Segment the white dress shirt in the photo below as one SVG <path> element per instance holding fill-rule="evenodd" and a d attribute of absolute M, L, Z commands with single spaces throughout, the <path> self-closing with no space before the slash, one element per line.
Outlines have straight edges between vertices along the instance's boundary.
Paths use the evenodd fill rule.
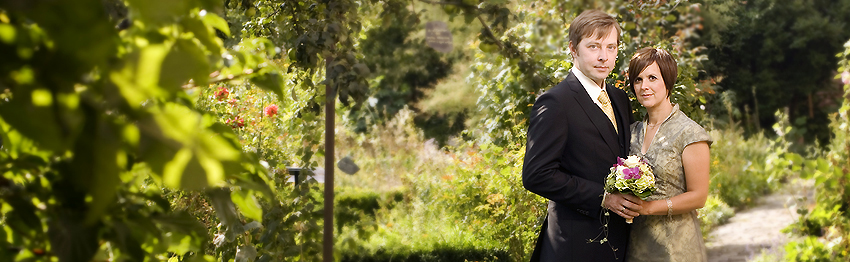
<path fill-rule="evenodd" d="M 595 84 L 595 82 L 582 73 L 579 69 L 574 66 L 570 70 L 575 74 L 579 81 L 585 89 L 594 103 L 601 108 L 602 108 L 601 102 L 598 99 L 599 95 L 601 94 L 602 90 L 600 86 Z"/>

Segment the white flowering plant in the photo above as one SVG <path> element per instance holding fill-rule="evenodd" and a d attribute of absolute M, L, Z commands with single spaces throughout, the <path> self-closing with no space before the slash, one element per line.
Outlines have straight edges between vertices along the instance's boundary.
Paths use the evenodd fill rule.
<path fill-rule="evenodd" d="M 609 175 L 607 176 L 604 189 L 610 193 L 622 193 L 633 194 L 645 201 L 656 189 L 655 184 L 655 177 L 650 166 L 646 160 L 633 154 L 625 159 L 618 157 L 618 162 L 611 167 Z"/>

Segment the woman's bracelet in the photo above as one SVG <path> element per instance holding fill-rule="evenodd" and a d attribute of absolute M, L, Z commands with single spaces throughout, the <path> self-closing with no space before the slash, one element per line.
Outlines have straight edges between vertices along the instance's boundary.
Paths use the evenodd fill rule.
<path fill-rule="evenodd" d="M 672 201 L 668 198 L 667 200 L 666 198 L 667 208 L 668 206 L 667 212 L 668 218 L 672 218 L 673 212 L 672 205 Z"/>

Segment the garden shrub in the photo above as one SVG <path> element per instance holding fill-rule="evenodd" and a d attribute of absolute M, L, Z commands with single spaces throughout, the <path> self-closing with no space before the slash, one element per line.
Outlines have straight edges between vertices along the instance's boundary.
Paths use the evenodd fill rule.
<path fill-rule="evenodd" d="M 781 136 L 771 139 L 760 133 L 746 138 L 741 128 L 734 124 L 722 129 L 714 129 L 709 132 L 715 142 L 711 146 L 710 194 L 716 195 L 724 202 L 733 208 L 741 208 L 753 204 L 757 197 L 773 192 L 781 186 L 781 182 L 786 180 L 793 173 L 790 167 L 793 163 L 789 157 L 796 154 L 788 153 L 789 143 Z M 778 130 L 782 128 L 781 121 L 777 125 Z M 784 114 L 777 114 L 781 119 Z"/>
<path fill-rule="evenodd" d="M 844 100 L 841 108 L 838 112 L 831 115 L 830 129 L 832 133 L 826 154 L 822 157 L 806 161 L 804 168 L 801 173 L 803 177 L 815 180 L 816 204 L 811 210 L 803 209 L 797 211 L 802 215 L 798 221 L 785 230 L 803 236 L 805 239 L 788 243 L 785 248 L 787 261 L 850 261 L 850 115 L 850 69 L 850 40 L 845 45 L 845 50 L 837 56 L 842 59 L 839 65 L 839 77 L 844 83 Z"/>
<path fill-rule="evenodd" d="M 506 251 L 498 249 L 479 249 L 471 247 L 467 248 L 462 248 L 445 246 L 441 246 L 436 248 L 427 250 L 415 250 L 403 251 L 393 250 L 391 251 L 382 249 L 370 254 L 345 254 L 340 261 L 347 262 L 388 262 L 395 261 L 418 262 L 445 262 L 468 261 L 511 261 Z"/>
<path fill-rule="evenodd" d="M 698 216 L 701 222 L 701 231 L 704 239 L 707 238 L 711 230 L 722 224 L 726 223 L 734 214 L 734 210 L 717 196 L 712 194 L 708 197 L 704 207 L 698 210 Z"/>

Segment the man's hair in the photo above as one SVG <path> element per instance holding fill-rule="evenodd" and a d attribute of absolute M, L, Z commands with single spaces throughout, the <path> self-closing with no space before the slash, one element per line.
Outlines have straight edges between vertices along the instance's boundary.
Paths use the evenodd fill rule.
<path fill-rule="evenodd" d="M 678 74 L 677 63 L 670 53 L 660 48 L 645 47 L 637 51 L 630 60 L 627 74 L 629 86 L 630 86 L 633 93 L 637 94 L 634 85 L 635 80 L 641 72 L 654 63 L 658 64 L 663 81 L 667 90 L 667 97 L 670 97 L 675 83 L 676 83 Z"/>
<path fill-rule="evenodd" d="M 581 40 L 593 36 L 594 34 L 600 39 L 607 36 L 612 27 L 616 28 L 617 40 L 617 44 L 620 44 L 622 31 L 620 26 L 615 18 L 599 10 L 587 10 L 583 12 L 573 20 L 569 27 L 569 40 L 573 45 L 573 47 L 577 48 Z"/>

